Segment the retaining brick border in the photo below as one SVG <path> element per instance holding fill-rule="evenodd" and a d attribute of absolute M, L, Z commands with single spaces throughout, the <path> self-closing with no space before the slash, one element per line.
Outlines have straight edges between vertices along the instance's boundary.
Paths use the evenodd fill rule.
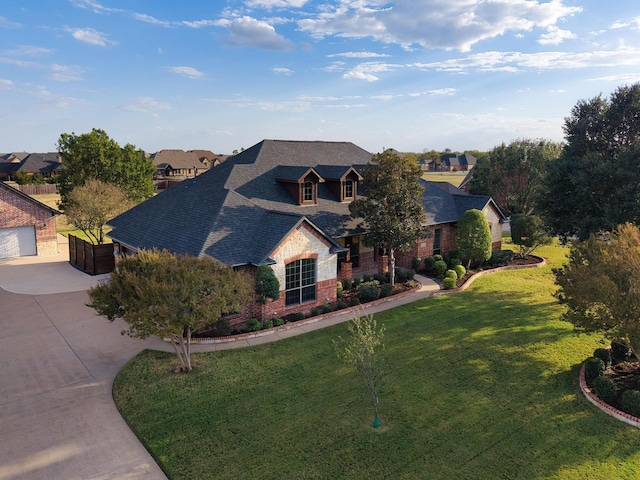
<path fill-rule="evenodd" d="M 301 320 L 284 324 L 267 330 L 262 330 L 257 332 L 245 333 L 222 337 L 192 338 L 191 344 L 216 344 L 234 342 L 271 335 L 294 328 L 316 323 L 339 315 L 343 315 L 355 312 L 360 312 L 368 308 L 406 297 L 418 293 L 420 286 L 413 289 L 394 295 L 359 305 L 353 306 Z"/>
<path fill-rule="evenodd" d="M 586 384 L 585 375 L 585 367 L 583 362 L 581 368 L 579 378 L 580 389 L 587 400 L 608 415 L 633 427 L 640 428 L 640 419 L 617 409 L 604 402 L 597 397 Z"/>

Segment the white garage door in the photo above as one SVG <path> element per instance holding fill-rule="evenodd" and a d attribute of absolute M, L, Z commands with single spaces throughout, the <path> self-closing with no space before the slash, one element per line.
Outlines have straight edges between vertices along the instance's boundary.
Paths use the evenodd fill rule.
<path fill-rule="evenodd" d="M 33 226 L 28 227 L 6 228 L 0 229 L 0 258 L 4 258 L 20 256 L 35 255 L 37 254 L 35 234 L 35 230 Z"/>

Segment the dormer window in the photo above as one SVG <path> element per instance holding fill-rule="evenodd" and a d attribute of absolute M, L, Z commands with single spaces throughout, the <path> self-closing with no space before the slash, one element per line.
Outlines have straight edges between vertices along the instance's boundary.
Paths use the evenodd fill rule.
<path fill-rule="evenodd" d="M 343 193 L 343 197 L 345 200 L 349 199 L 353 199 L 354 185 L 354 184 L 353 180 L 346 180 L 344 183 Z"/>
<path fill-rule="evenodd" d="M 315 185 L 313 182 L 309 181 L 305 181 L 303 185 L 303 202 L 305 203 L 309 203 L 314 202 L 314 189 Z"/>

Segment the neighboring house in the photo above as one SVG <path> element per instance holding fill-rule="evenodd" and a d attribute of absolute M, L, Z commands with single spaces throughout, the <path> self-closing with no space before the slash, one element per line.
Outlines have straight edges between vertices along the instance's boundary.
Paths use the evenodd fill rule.
<path fill-rule="evenodd" d="M 157 178 L 168 178 L 176 180 L 182 180 L 188 178 L 192 178 L 209 170 L 209 160 L 205 157 L 206 163 L 193 151 L 184 152 L 184 150 L 172 149 L 165 149 L 151 155 L 152 160 L 154 165 L 157 169 Z"/>
<path fill-rule="evenodd" d="M 195 256 L 207 255 L 239 269 L 254 272 L 258 265 L 267 264 L 273 268 L 282 288 L 280 300 L 269 304 L 269 316 L 281 316 L 302 311 L 306 312 L 319 305 L 336 300 L 336 285 L 338 280 L 386 270 L 386 257 L 376 248 L 365 247 L 363 240 L 366 233 L 349 214 L 349 203 L 360 196 L 361 172 L 371 159 L 372 154 L 351 143 L 266 140 L 228 159 L 213 171 L 186 180 L 129 210 L 108 223 L 113 229 L 109 234 L 119 252 L 124 254 L 142 249 L 157 248 Z M 423 199 L 433 237 L 417 242 L 413 252 L 398 256 L 398 266 L 410 268 L 413 256 L 427 256 L 439 248 L 441 254 L 453 250 L 452 241 L 456 223 L 466 208 L 479 208 L 487 214 L 499 249 L 501 215 L 490 198 L 467 195 L 457 189 L 422 181 L 425 192 Z M 261 308 L 247 307 L 243 314 L 260 318 Z"/>
<path fill-rule="evenodd" d="M 0 154 L 0 180 L 11 180 L 13 175 L 17 172 L 22 164 L 23 160 L 30 154 L 26 152 L 12 152 L 14 153 Z"/>
<path fill-rule="evenodd" d="M 38 201 L 1 181 L 0 183 L 0 258 L 33 255 L 48 255 L 57 253 L 57 238 L 55 218 L 60 212 Z"/>
<path fill-rule="evenodd" d="M 445 153 L 440 156 L 441 163 L 439 168 L 443 170 L 454 171 L 467 171 L 473 169 L 477 162 L 477 158 L 471 154 L 465 153 L 461 154 L 453 153 Z"/>
<path fill-rule="evenodd" d="M 17 172 L 21 171 L 31 175 L 38 174 L 44 178 L 50 178 L 55 176 L 60 172 L 61 166 L 61 158 L 57 152 L 41 153 L 13 152 L 15 153 L 0 155 L 0 180 L 12 180 Z"/>
<path fill-rule="evenodd" d="M 465 177 L 458 187 L 461 190 L 469 194 L 471 178 L 472 180 L 474 170 L 472 169 L 473 170 L 469 170 Z"/>
<path fill-rule="evenodd" d="M 194 153 L 203 164 L 208 168 L 212 168 L 217 166 L 223 162 L 228 158 L 228 155 L 219 155 L 212 152 L 208 150 L 190 150 L 186 153 Z"/>

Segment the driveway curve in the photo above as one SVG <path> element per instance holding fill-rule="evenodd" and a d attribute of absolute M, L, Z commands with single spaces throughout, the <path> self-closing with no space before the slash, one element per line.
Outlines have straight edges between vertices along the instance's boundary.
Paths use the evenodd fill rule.
<path fill-rule="evenodd" d="M 77 270 L 68 263 L 66 240 L 60 239 L 58 255 L 43 257 L 28 257 L 0 260 L 0 411 L 0 429 L 3 439 L 0 443 L 0 480 L 49 480 L 166 479 L 164 474 L 121 417 L 112 399 L 112 385 L 117 374 L 126 362 L 145 348 L 171 351 L 171 347 L 159 339 L 135 340 L 119 334 L 125 325 L 120 321 L 110 323 L 86 306 L 88 299 L 87 290 L 105 276 L 92 277 Z M 274 341 L 352 319 L 353 313 L 331 317 L 272 335 L 212 345 L 194 345 L 193 352 L 235 348 Z M 370 313 L 413 301 L 433 293 L 439 286 L 428 282 L 415 294 L 364 310 Z"/>

